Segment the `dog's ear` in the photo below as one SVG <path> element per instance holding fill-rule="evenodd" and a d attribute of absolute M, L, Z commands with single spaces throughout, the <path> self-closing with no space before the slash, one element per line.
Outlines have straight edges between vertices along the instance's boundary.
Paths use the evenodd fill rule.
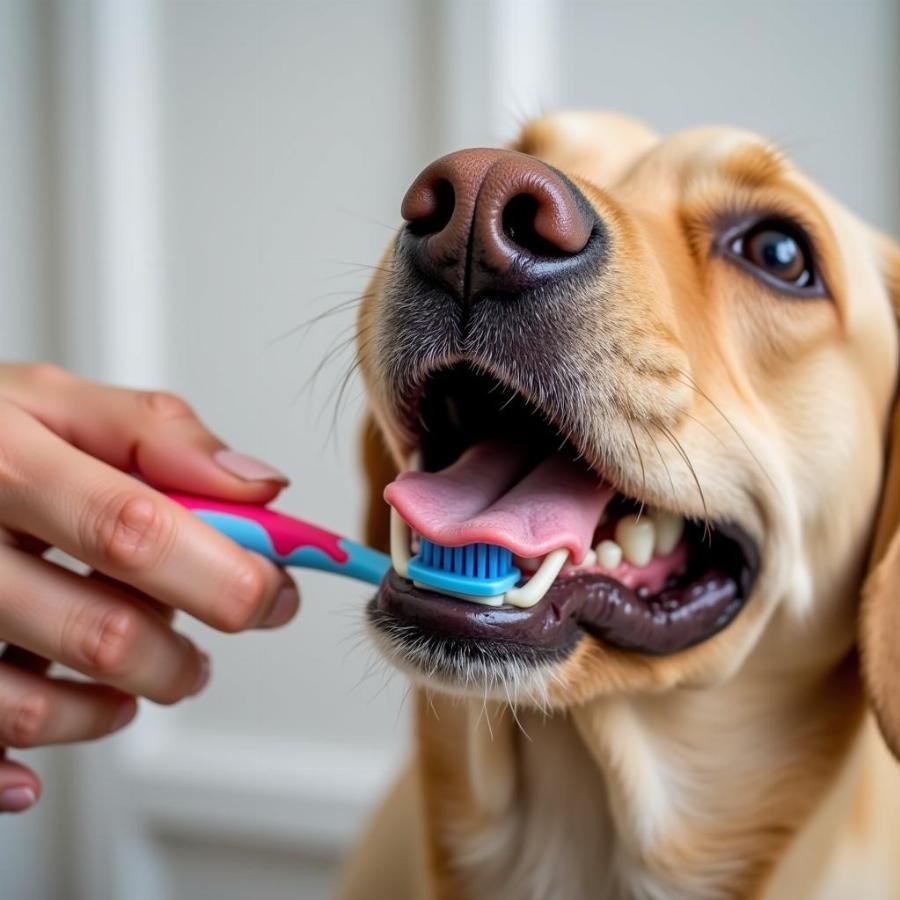
<path fill-rule="evenodd" d="M 864 584 L 859 627 L 859 638 L 863 676 L 868 697 L 885 740 L 895 757 L 900 758 L 900 396 L 895 401 L 889 440 L 881 504 L 875 532 L 868 575 Z M 886 277 L 896 313 L 900 315 L 900 247 L 884 243 L 883 255 L 886 260 Z"/>
<path fill-rule="evenodd" d="M 511 148 L 536 157 L 571 175 L 582 177 L 599 186 L 605 186 L 617 182 L 636 161 L 659 141 L 659 135 L 646 124 L 636 119 L 617 113 L 574 110 L 552 113 L 527 122 Z"/>
<path fill-rule="evenodd" d="M 365 539 L 368 545 L 384 552 L 389 552 L 389 509 L 383 498 L 384 487 L 397 476 L 397 470 L 385 444 L 380 431 L 373 417 L 369 413 L 364 422 L 362 432 L 362 460 L 367 492 L 364 532 Z"/>

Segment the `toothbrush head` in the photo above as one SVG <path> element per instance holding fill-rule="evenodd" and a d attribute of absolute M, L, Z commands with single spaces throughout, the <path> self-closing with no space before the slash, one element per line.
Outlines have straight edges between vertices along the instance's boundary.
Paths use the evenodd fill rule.
<path fill-rule="evenodd" d="M 500 605 L 507 590 L 515 587 L 521 576 L 521 571 L 512 564 L 512 551 L 502 546 L 483 543 L 473 543 L 458 547 L 448 547 L 420 537 L 419 553 L 410 560 L 408 566 L 408 577 L 421 586 L 446 594 L 493 605 Z"/>

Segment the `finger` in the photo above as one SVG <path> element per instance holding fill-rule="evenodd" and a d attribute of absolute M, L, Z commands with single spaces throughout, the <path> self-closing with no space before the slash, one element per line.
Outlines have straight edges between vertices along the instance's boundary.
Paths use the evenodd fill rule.
<path fill-rule="evenodd" d="M 32 414 L 65 440 L 92 455 L 126 471 L 135 469 L 152 484 L 166 490 L 183 491 L 253 503 L 268 503 L 289 481 L 284 474 L 261 460 L 228 449 L 222 441 L 202 424 L 190 406 L 178 396 L 167 392 L 126 390 L 78 379 L 52 366 L 38 365 L 25 369 L 26 375 L 4 386 L 3 393 Z"/>
<path fill-rule="evenodd" d="M 0 408 L 3 444 L 0 454 L 0 506 L 8 528 L 35 535 L 115 579 L 122 581 L 167 605 L 185 611 L 220 630 L 239 631 L 251 627 L 282 624 L 291 618 L 300 604 L 296 588 L 283 571 L 220 534 L 184 508 L 149 487 L 74 448 L 20 410 Z"/>
<path fill-rule="evenodd" d="M 0 548 L 0 567 L 5 573 L 0 611 L 0 632 L 11 644 L 56 661 L 101 682 L 131 694 L 141 695 L 160 703 L 173 703 L 202 689 L 208 677 L 208 659 L 191 641 L 173 630 L 154 613 L 115 589 L 95 583 L 50 563 L 7 548 Z"/>
<path fill-rule="evenodd" d="M 0 526 L 0 543 L 16 547 L 29 553 L 40 555 L 44 553 L 49 549 L 49 545 L 30 535 L 20 533 L 11 531 Z"/>
<path fill-rule="evenodd" d="M 41 795 L 41 784 L 35 773 L 26 767 L 18 763 L 4 759 L 0 755 L 0 813 L 17 813 L 25 811 L 35 805 Z"/>
<path fill-rule="evenodd" d="M 121 729 L 133 719 L 137 711 L 137 700 L 111 688 L 100 685 L 63 679 L 52 679 L 24 671 L 0 662 L 0 744 L 6 747 L 29 749 L 52 744 L 76 742 L 95 739 Z"/>
<path fill-rule="evenodd" d="M 139 602 L 161 618 L 168 624 L 173 622 L 176 610 L 157 601 L 151 597 L 136 590 L 125 583 L 97 571 L 92 571 L 86 577 L 90 580 L 125 593 L 135 602 Z"/>
<path fill-rule="evenodd" d="M 45 674 L 51 664 L 50 660 L 23 648 L 9 644 L 0 655 L 0 662 L 5 662 L 18 668 L 38 674 Z"/>

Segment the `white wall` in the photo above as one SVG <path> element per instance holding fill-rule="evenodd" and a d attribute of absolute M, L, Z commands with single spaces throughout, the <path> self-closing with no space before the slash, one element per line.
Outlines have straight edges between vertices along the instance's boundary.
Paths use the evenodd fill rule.
<path fill-rule="evenodd" d="M 573 106 L 610 106 L 643 117 L 665 132 L 694 124 L 722 123 L 746 127 L 772 137 L 823 186 L 868 220 L 900 233 L 900 106 L 900 5 L 894 0 L 757 0 L 753 3 L 700 0 L 672 3 L 661 0 L 567 0 L 562 25 L 562 97 Z"/>
<path fill-rule="evenodd" d="M 48 306 L 49 280 L 45 256 L 50 248 L 48 214 L 49 186 L 43 182 L 49 160 L 46 143 L 48 113 L 46 100 L 47 82 L 44 48 L 46 34 L 39 11 L 25 0 L 0 0 L 0 111 L 3 117 L 0 132 L 0 356 L 5 359 L 31 358 L 53 352 L 55 335 Z"/>
<path fill-rule="evenodd" d="M 900 229 L 900 58 L 897 8 L 887 0 L 734 3 L 654 0 L 433 0 L 194 2 L 187 0 L 0 0 L 0 122 L 0 176 L 0 353 L 6 357 L 54 356 L 85 374 L 180 390 L 235 447 L 270 460 L 295 476 L 283 506 L 357 535 L 361 488 L 355 457 L 358 384 L 332 428 L 335 395 L 350 349 L 324 368 L 313 392 L 302 388 L 332 344 L 351 332 L 352 305 L 309 330 L 292 331 L 305 320 L 359 294 L 395 223 L 403 188 L 432 156 L 458 146 L 506 138 L 515 119 L 556 104 L 616 108 L 646 117 L 662 129 L 715 120 L 747 125 L 775 136 L 819 179 L 861 213 L 887 228 Z M 305 573 L 305 606 L 297 622 L 279 634 L 225 636 L 187 625 L 214 657 L 214 681 L 202 697 L 171 710 L 147 709 L 121 740 L 34 757 L 48 788 L 41 811 L 0 821 L 0 900 L 137 900 L 324 897 L 337 859 L 404 750 L 403 684 L 378 665 L 359 631 L 366 588 Z"/>

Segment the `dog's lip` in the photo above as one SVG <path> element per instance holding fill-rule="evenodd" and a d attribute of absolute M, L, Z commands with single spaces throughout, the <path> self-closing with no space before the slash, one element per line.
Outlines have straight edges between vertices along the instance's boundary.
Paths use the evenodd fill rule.
<path fill-rule="evenodd" d="M 475 642 L 488 652 L 492 643 L 527 648 L 531 659 L 536 649 L 557 654 L 587 632 L 611 645 L 654 655 L 677 652 L 707 639 L 730 623 L 744 605 L 759 567 L 755 540 L 741 527 L 724 524 L 713 528 L 737 546 L 746 564 L 739 570 L 728 564 L 728 576 L 717 570 L 715 560 L 705 568 L 696 568 L 678 588 L 652 596 L 640 596 L 621 583 L 595 571 L 560 577 L 538 604 L 526 610 L 509 606 L 487 607 L 418 588 L 392 571 L 384 581 L 369 610 L 376 625 L 392 620 L 408 634 L 411 628 L 422 637 Z M 417 424 L 431 437 L 423 419 L 412 412 L 424 395 L 425 385 L 432 373 L 446 370 L 447 360 L 432 364 L 395 396 L 408 411 L 395 424 L 410 427 L 409 450 L 415 454 L 421 447 Z M 534 407 L 545 423 L 567 441 L 576 456 L 606 483 L 628 500 L 642 505 L 605 466 L 599 466 L 572 428 L 561 428 L 545 407 Z M 507 377 L 462 359 L 453 363 L 471 367 L 535 406 Z M 676 509 L 673 497 L 670 502 L 653 505 L 691 519 L 691 513 Z M 701 581 L 703 590 L 688 592 Z"/>
<path fill-rule="evenodd" d="M 489 607 L 435 593 L 415 586 L 392 569 L 386 576 L 370 604 L 371 609 L 405 623 L 414 623 L 434 637 L 492 642 L 499 641 L 507 644 L 527 646 L 533 649 L 555 651 L 572 643 L 576 630 L 574 619 L 560 614 L 560 608 L 552 604 L 549 593 L 539 604 L 528 609 L 508 606 Z"/>
<path fill-rule="evenodd" d="M 754 542 L 740 527 L 726 524 L 720 530 L 741 549 L 746 564 L 736 576 L 712 567 L 681 587 L 654 597 L 644 597 L 611 578 L 595 573 L 576 573 L 557 581 L 537 605 L 527 608 L 482 606 L 417 587 L 391 569 L 370 604 L 370 614 L 376 623 L 388 621 L 414 627 L 420 636 L 438 640 L 475 642 L 488 653 L 496 642 L 528 649 L 528 659 L 534 659 L 535 652 L 558 658 L 560 653 L 571 649 L 582 635 L 589 634 L 619 648 L 654 655 L 663 655 L 685 650 L 712 637 L 732 622 L 748 600 L 759 566 Z"/>

